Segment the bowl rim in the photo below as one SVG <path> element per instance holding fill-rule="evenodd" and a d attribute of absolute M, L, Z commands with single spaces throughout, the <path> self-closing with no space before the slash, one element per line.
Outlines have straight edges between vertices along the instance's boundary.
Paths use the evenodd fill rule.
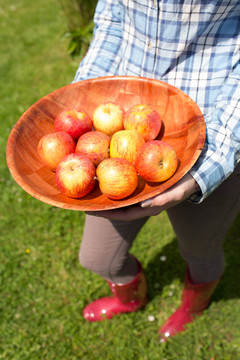
<path fill-rule="evenodd" d="M 163 190 L 160 190 L 156 187 L 154 187 L 148 197 L 139 195 L 136 199 L 131 200 L 128 198 L 120 202 L 114 202 L 105 206 L 103 204 L 100 208 L 96 207 L 94 211 L 119 208 L 134 204 L 151 197 L 155 196 L 174 185 L 177 182 L 189 171 L 196 162 L 200 155 L 203 149 L 206 137 L 206 126 L 203 114 L 198 106 L 191 97 L 180 89 L 161 80 L 138 76 L 116 75 L 118 76 L 108 76 L 86 79 L 79 82 L 70 83 L 51 92 L 41 98 L 34 103 L 27 109 L 23 113 L 13 126 L 8 137 L 6 149 L 6 159 L 9 170 L 13 178 L 22 189 L 36 199 L 49 205 L 65 209 L 82 211 L 89 210 L 88 206 L 68 203 L 52 199 L 44 195 L 40 194 L 25 182 L 19 170 L 14 165 L 14 141 L 19 129 L 23 126 L 25 119 L 32 110 L 35 107 L 40 103 L 51 98 L 53 96 L 60 91 L 62 91 L 66 88 L 78 86 L 84 86 L 84 84 L 89 82 L 116 81 L 127 81 L 132 80 L 136 81 L 149 82 L 153 84 L 160 84 L 185 98 L 195 110 L 198 115 L 196 116 L 197 120 L 201 122 L 202 127 L 196 144 L 196 148 L 190 162 L 189 166 L 183 169 L 167 181 L 167 188 Z M 83 199 L 79 199 L 81 203 Z"/>

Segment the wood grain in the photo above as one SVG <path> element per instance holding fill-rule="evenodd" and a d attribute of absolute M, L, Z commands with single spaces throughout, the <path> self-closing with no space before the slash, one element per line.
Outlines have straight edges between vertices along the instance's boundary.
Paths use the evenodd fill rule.
<path fill-rule="evenodd" d="M 193 100 L 180 90 L 161 81 L 138 77 L 117 76 L 115 77 L 107 77 L 85 80 L 75 84 L 70 84 L 47 95 L 34 104 L 22 115 L 13 128 L 10 134 L 7 145 L 7 161 L 9 169 L 13 177 L 20 187 L 35 198 L 45 203 L 62 208 L 82 211 L 87 210 L 95 210 L 112 209 L 137 203 L 160 193 L 172 186 L 184 176 L 198 159 L 204 144 L 206 133 L 204 118 L 200 110 Z M 136 104 L 144 103 L 149 104 L 159 112 L 164 124 L 164 129 L 160 137 L 174 147 L 179 159 L 179 166 L 177 172 L 167 181 L 163 183 L 151 184 L 139 178 L 139 184 L 135 192 L 128 198 L 118 201 L 110 200 L 100 192 L 97 184 L 90 194 L 80 199 L 72 199 L 65 196 L 59 191 L 55 182 L 55 174 L 40 164 L 36 151 L 38 142 L 43 135 L 54 131 L 53 124 L 57 114 L 67 108 L 81 108 L 91 116 L 98 105 L 107 101 L 113 101 L 118 103 L 126 110 Z"/>

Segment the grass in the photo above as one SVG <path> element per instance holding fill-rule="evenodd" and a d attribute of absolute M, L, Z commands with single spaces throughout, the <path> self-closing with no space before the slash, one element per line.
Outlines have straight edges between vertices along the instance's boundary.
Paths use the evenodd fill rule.
<path fill-rule="evenodd" d="M 9 2 L 2 2 L 0 9 L 0 73 L 1 77 L 0 98 L 0 147 L 0 186 L 1 190 L 0 215 L 0 290 L 0 359 L 9 360 L 103 360 L 240 360 L 240 332 L 239 328 L 240 314 L 239 252 L 240 236 L 239 232 L 240 216 L 236 220 L 226 237 L 225 248 L 227 265 L 225 274 L 214 295 L 212 304 L 199 319 L 190 325 L 185 333 L 174 338 L 166 344 L 160 344 L 157 335 L 157 329 L 165 318 L 178 306 L 184 273 L 184 264 L 178 252 L 176 239 L 165 213 L 150 219 L 138 236 L 132 250 L 144 265 L 148 281 L 150 301 L 146 308 L 136 313 L 124 315 L 111 321 L 93 324 L 85 322 L 82 317 L 82 308 L 92 299 L 109 294 L 108 286 L 97 276 L 82 268 L 78 261 L 78 253 L 83 229 L 84 213 L 53 208 L 34 199 L 24 192 L 11 177 L 5 159 L 5 149 L 10 130 L 22 113 L 32 104 L 46 94 L 72 81 L 79 59 L 72 60 L 66 53 L 66 43 L 61 40 L 61 35 L 66 29 L 66 20 L 60 10 L 57 0 L 42 0 L 40 5 L 32 0 L 13 0 Z M 151 315 L 155 321 L 149 321 Z"/>

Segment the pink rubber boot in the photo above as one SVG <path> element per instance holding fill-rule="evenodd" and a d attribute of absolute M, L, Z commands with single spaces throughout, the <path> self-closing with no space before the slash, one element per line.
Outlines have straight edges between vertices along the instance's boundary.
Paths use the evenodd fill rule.
<path fill-rule="evenodd" d="M 193 321 L 195 317 L 201 315 L 202 311 L 207 307 L 210 302 L 212 295 L 219 282 L 219 279 L 213 282 L 209 283 L 195 284 L 191 283 L 188 271 L 186 272 L 185 283 L 184 288 L 182 294 L 181 304 L 177 310 L 170 316 L 163 326 L 159 330 L 160 341 L 164 342 L 170 337 L 176 334 L 185 330 L 185 325 Z"/>
<path fill-rule="evenodd" d="M 142 268 L 139 262 L 139 271 L 135 278 L 130 282 L 126 284 L 117 284 L 107 281 L 109 285 L 113 295 L 112 297 L 107 297 L 96 300 L 91 303 L 84 308 L 83 313 L 84 318 L 88 321 L 92 322 L 97 321 L 101 321 L 106 319 L 110 319 L 115 315 L 123 313 L 134 312 L 146 305 L 147 301 L 147 285 L 145 276 Z"/>

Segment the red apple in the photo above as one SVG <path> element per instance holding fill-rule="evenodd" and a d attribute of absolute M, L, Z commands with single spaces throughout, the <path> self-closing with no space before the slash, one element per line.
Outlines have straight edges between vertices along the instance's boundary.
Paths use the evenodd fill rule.
<path fill-rule="evenodd" d="M 139 104 L 132 107 L 125 113 L 124 118 L 124 129 L 128 130 L 133 129 L 137 130 L 141 134 L 143 135 L 145 142 L 155 139 L 159 133 L 161 128 L 161 119 L 159 113 L 155 110 L 149 105 L 145 104 Z"/>
<path fill-rule="evenodd" d="M 40 160 L 45 166 L 51 170 L 55 171 L 60 161 L 67 155 L 75 152 L 75 143 L 72 137 L 68 134 L 64 132 L 57 132 L 51 133 L 46 135 L 42 137 L 38 143 L 37 148 L 37 152 Z"/>
<path fill-rule="evenodd" d="M 112 136 L 110 146 L 110 157 L 114 158 L 123 158 L 135 164 L 137 154 L 139 150 L 145 143 L 143 136 L 138 132 L 135 130 L 122 130 L 117 132 Z"/>
<path fill-rule="evenodd" d="M 109 136 L 111 136 L 116 132 L 123 129 L 123 118 L 124 112 L 120 105 L 116 104 L 112 102 L 105 102 L 107 103 L 100 104 L 95 110 L 93 114 L 93 126 L 95 130 L 100 131 L 108 135 Z"/>
<path fill-rule="evenodd" d="M 136 167 L 137 171 L 141 177 L 148 181 L 153 182 L 161 182 L 165 181 L 171 177 L 176 171 L 178 164 L 178 158 L 174 148 L 165 142 L 158 140 L 154 140 L 145 143 L 138 152 L 136 160 Z"/>
<path fill-rule="evenodd" d="M 66 109 L 57 115 L 55 119 L 54 125 L 55 131 L 62 131 L 66 132 L 72 136 L 74 140 L 76 140 L 83 134 L 91 130 L 92 128 L 92 120 L 88 114 L 82 110 L 72 109 Z"/>
<path fill-rule="evenodd" d="M 133 193 L 137 187 L 138 183 L 138 176 L 134 165 L 128 161 L 124 159 L 120 158 L 110 158 L 102 161 L 98 166 L 96 172 L 101 192 L 111 199 L 117 200 L 122 199 L 127 197 Z"/>
<path fill-rule="evenodd" d="M 101 132 L 97 131 L 91 131 L 84 134 L 79 138 L 77 143 L 75 152 L 78 153 L 83 154 L 89 158 L 96 166 L 102 161 L 105 159 L 109 158 L 109 153 L 110 137 L 105 134 Z"/>
<path fill-rule="evenodd" d="M 67 196 L 74 198 L 80 198 L 86 195 L 91 192 L 94 186 L 95 182 L 95 178 L 96 170 L 94 165 L 88 158 L 83 155 L 74 153 L 65 157 L 59 164 L 56 170 L 56 181 L 57 185 L 61 191 Z"/>

